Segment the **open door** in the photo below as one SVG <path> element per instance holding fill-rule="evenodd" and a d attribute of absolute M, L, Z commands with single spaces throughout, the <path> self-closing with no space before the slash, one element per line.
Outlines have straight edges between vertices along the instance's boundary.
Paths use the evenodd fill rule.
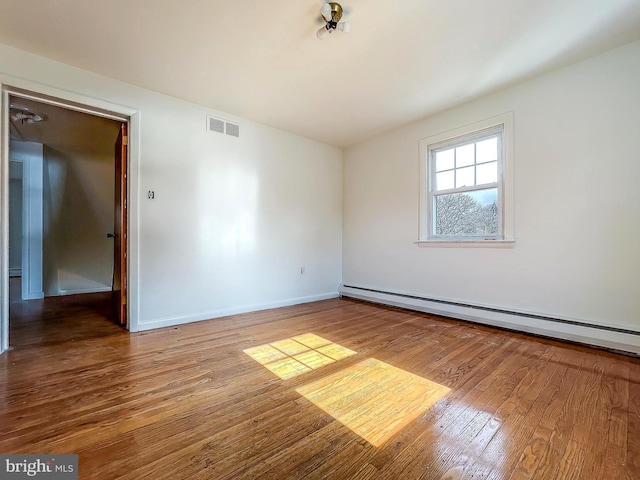
<path fill-rule="evenodd" d="M 127 168 L 128 164 L 127 157 L 128 145 L 127 124 L 123 122 L 115 147 L 115 198 L 114 245 L 114 268 L 112 292 L 116 318 L 120 324 L 126 325 L 127 321 L 127 203 L 128 194 L 127 181 Z"/>

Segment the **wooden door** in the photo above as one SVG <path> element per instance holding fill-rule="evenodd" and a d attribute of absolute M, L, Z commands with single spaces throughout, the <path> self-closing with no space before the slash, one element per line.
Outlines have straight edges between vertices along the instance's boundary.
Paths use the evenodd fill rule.
<path fill-rule="evenodd" d="M 121 325 L 126 325 L 127 321 L 127 205 L 128 192 L 127 183 L 127 169 L 128 163 L 127 159 L 128 145 L 127 124 L 123 122 L 115 147 L 115 192 L 114 253 L 113 297 L 116 319 Z"/>

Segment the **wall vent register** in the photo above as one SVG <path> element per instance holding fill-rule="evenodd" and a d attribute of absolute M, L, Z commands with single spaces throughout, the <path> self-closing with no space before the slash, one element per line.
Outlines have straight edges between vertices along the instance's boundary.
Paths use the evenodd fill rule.
<path fill-rule="evenodd" d="M 206 127 L 208 131 L 224 134 L 235 137 L 240 137 L 240 127 L 238 124 L 230 122 L 209 115 L 205 118 L 207 119 Z"/>

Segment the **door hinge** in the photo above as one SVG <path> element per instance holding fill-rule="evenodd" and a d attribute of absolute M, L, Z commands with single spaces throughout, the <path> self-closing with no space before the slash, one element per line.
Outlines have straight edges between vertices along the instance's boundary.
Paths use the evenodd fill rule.
<path fill-rule="evenodd" d="M 128 136 L 123 136 L 122 139 L 122 144 L 126 146 L 127 144 L 128 146 Z"/>

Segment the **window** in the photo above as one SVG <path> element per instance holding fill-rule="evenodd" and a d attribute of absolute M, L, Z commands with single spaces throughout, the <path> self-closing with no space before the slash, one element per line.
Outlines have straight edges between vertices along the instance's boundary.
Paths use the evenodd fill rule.
<path fill-rule="evenodd" d="M 511 175 L 511 133 L 512 117 L 508 114 L 453 131 L 421 140 L 421 193 L 420 244 L 427 243 L 438 244 L 451 243 L 496 244 L 512 242 Z"/>

